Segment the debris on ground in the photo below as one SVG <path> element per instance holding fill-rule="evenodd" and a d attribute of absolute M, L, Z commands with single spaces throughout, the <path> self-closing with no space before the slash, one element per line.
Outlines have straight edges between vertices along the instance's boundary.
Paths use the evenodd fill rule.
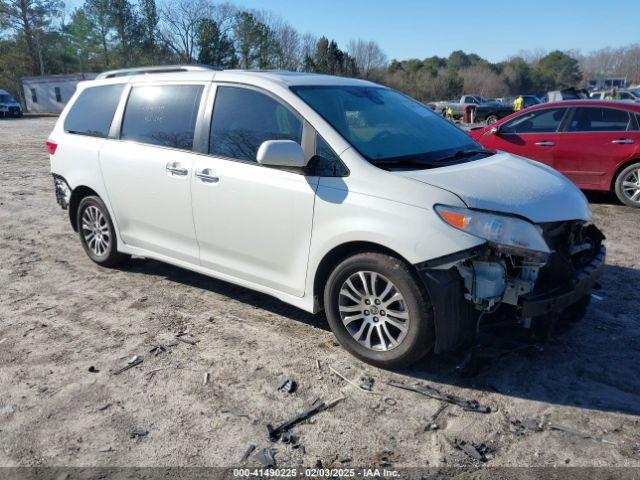
<path fill-rule="evenodd" d="M 99 371 L 96 367 L 92 365 L 88 368 L 88 372 L 93 373 L 99 373 Z"/>
<path fill-rule="evenodd" d="M 134 356 L 129 360 L 128 364 L 112 373 L 114 374 L 112 375 L 118 375 L 136 366 L 141 364 L 143 361 L 142 357 Z"/>
<path fill-rule="evenodd" d="M 4 339 L 3 337 L 0 341 L 0 344 L 4 343 L 7 339 L 6 336 Z"/>
<path fill-rule="evenodd" d="M 275 455 L 275 450 L 272 448 L 265 448 L 259 452 L 255 455 L 255 459 L 262 464 L 265 468 L 271 468 L 276 466 Z"/>
<path fill-rule="evenodd" d="M 129 438 L 132 439 L 140 439 L 145 437 L 150 433 L 146 430 L 137 428 L 133 428 L 129 433 Z"/>
<path fill-rule="evenodd" d="M 149 351 L 149 353 L 151 353 L 157 356 L 167 351 L 165 347 L 161 345 L 154 345 Z"/>
<path fill-rule="evenodd" d="M 252 444 L 250 444 L 245 451 L 240 460 L 241 463 L 245 462 L 250 456 L 256 448 L 256 445 Z"/>
<path fill-rule="evenodd" d="M 360 385 L 359 385 L 361 389 L 367 391 L 371 391 L 373 390 L 374 380 L 372 377 L 364 376 L 360 378 Z"/>
<path fill-rule="evenodd" d="M 385 397 L 387 398 L 384 398 L 384 402 L 389 406 L 393 406 L 397 405 L 397 401 L 393 398 L 389 397 Z"/>
<path fill-rule="evenodd" d="M 105 404 L 104 404 L 99 407 L 98 406 L 98 411 L 103 411 L 107 409 L 111 406 L 111 403 L 107 403 Z"/>
<path fill-rule="evenodd" d="M 274 428 L 269 423 L 267 427 L 269 438 L 272 442 L 277 441 L 283 433 L 287 431 L 294 426 L 316 415 L 321 412 L 331 408 L 344 399 L 344 396 L 326 403 L 322 401 L 315 404 L 308 410 L 285 422 Z"/>
<path fill-rule="evenodd" d="M 291 445 L 292 448 L 295 449 L 299 448 L 300 446 L 298 437 L 294 436 L 290 431 L 287 431 L 282 434 L 281 439 L 282 443 Z"/>
<path fill-rule="evenodd" d="M 543 431 L 542 427 L 537 420 L 533 419 L 517 420 L 510 421 L 514 428 L 514 432 L 517 436 L 524 435 L 525 431 L 528 430 L 539 432 Z"/>
<path fill-rule="evenodd" d="M 203 385 L 207 385 L 210 377 L 210 373 L 209 372 L 205 372 L 203 378 Z"/>
<path fill-rule="evenodd" d="M 358 384 L 350 380 L 338 371 L 331 366 L 327 367 L 331 370 L 330 371 L 345 381 L 359 390 L 360 390 L 367 393 L 372 393 L 371 389 L 367 389 L 367 388 L 360 384 Z M 371 387 L 373 384 L 373 378 L 372 380 Z"/>
<path fill-rule="evenodd" d="M 339 462 L 343 464 L 348 463 L 350 463 L 352 459 L 351 458 L 347 456 L 343 456 L 338 459 Z"/>
<path fill-rule="evenodd" d="M 481 405 L 475 400 L 468 400 L 458 396 L 441 392 L 435 388 L 422 384 L 417 384 L 414 386 L 409 386 L 399 382 L 391 380 L 387 384 L 394 387 L 411 391 L 421 394 L 428 397 L 443 401 L 448 403 L 457 405 L 467 411 L 472 411 L 480 413 L 491 413 L 491 407 Z"/>
<path fill-rule="evenodd" d="M 441 428 L 441 426 L 438 420 L 441 414 L 447 407 L 449 403 L 443 403 L 433 415 L 429 421 L 425 426 L 424 431 L 433 431 L 437 430 Z"/>
<path fill-rule="evenodd" d="M 290 394 L 295 392 L 297 388 L 297 383 L 293 380 L 287 378 L 283 378 L 285 379 L 280 380 L 277 387 L 277 390 L 281 392 L 288 393 Z"/>
<path fill-rule="evenodd" d="M 189 338 L 185 338 L 185 336 L 183 336 L 188 334 L 186 333 L 179 333 L 181 334 L 176 334 L 176 339 L 180 342 L 195 346 L 197 342 L 196 340 Z"/>
<path fill-rule="evenodd" d="M 592 440 L 596 442 L 609 444 L 616 445 L 616 443 L 604 439 L 600 437 L 597 437 L 589 433 L 580 431 L 570 427 L 568 427 L 553 423 L 547 423 L 547 427 L 552 430 L 561 431 L 568 434 L 580 437 L 580 438 Z"/>
<path fill-rule="evenodd" d="M 450 443 L 456 448 L 462 451 L 472 458 L 476 460 L 484 463 L 488 461 L 492 456 L 493 449 L 485 444 L 483 443 L 479 444 L 475 444 L 467 442 L 463 440 L 456 438 Z"/>

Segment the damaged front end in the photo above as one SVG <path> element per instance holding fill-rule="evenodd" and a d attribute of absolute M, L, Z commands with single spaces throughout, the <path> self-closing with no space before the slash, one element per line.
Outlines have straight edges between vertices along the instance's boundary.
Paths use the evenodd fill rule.
<path fill-rule="evenodd" d="M 513 320 L 528 329 L 536 322 L 548 318 L 556 318 L 573 305 L 587 297 L 602 273 L 606 252 L 603 242 L 604 236 L 594 225 L 581 221 L 566 221 L 535 225 L 525 222 L 536 230 L 546 247 L 539 245 L 534 249 L 521 244 L 521 237 L 511 236 L 508 245 L 490 240 L 479 247 L 418 265 L 433 302 L 436 333 L 436 353 L 469 344 L 476 336 L 480 318 L 495 313 L 499 308 L 502 315 Z M 451 218 L 444 220 L 457 228 L 464 229 L 462 219 Z M 506 226 L 490 224 L 490 229 L 497 230 Z"/>

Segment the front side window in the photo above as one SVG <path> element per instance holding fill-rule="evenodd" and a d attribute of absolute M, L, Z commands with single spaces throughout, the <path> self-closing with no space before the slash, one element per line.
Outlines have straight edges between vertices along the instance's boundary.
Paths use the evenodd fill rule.
<path fill-rule="evenodd" d="M 145 85 L 132 88 L 125 110 L 121 133 L 121 138 L 125 140 L 131 140 L 143 143 L 187 150 L 192 150 L 196 121 L 203 89 L 203 85 Z"/>
<path fill-rule="evenodd" d="M 64 130 L 69 133 L 86 135 L 107 138 L 115 111 L 118 105 L 124 86 L 121 84 L 86 88 L 82 91 L 72 106 L 64 121 Z"/>
<path fill-rule="evenodd" d="M 300 119 L 285 106 L 270 96 L 252 89 L 227 86 L 218 86 L 216 94 L 211 125 L 209 154 L 217 156 L 245 161 L 256 162 L 257 151 L 262 143 L 269 140 L 290 140 L 301 143 L 303 125 Z"/>
<path fill-rule="evenodd" d="M 384 167 L 403 164 L 414 164 L 419 168 L 430 168 L 470 160 L 466 153 L 477 152 L 482 147 L 462 131 L 420 103 L 396 91 L 382 87 L 332 85 L 330 86 L 296 86 L 291 88 L 297 95 L 324 118 L 330 125 L 366 159 L 372 163 Z"/>
<path fill-rule="evenodd" d="M 573 132 L 590 132 L 625 131 L 630 128 L 631 118 L 627 111 L 610 108 L 577 107 L 566 131 Z"/>
<path fill-rule="evenodd" d="M 315 156 L 312 159 L 312 167 L 313 175 L 325 177 L 343 177 L 349 174 L 348 170 L 338 156 L 324 139 L 318 134 L 316 134 Z"/>
<path fill-rule="evenodd" d="M 500 129 L 500 133 L 510 133 L 514 134 L 527 133 L 552 133 L 557 131 L 559 127 L 565 112 L 566 108 L 552 108 L 546 109 L 536 110 L 522 115 L 513 120 L 504 124 Z"/>

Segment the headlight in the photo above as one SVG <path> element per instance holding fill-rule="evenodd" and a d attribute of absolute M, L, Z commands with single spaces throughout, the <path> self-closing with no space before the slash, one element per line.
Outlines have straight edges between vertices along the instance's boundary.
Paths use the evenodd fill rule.
<path fill-rule="evenodd" d="M 437 205 L 435 209 L 441 219 L 451 226 L 470 234 L 500 245 L 506 245 L 512 247 L 540 252 L 549 253 L 549 248 L 535 225 L 527 221 L 507 216 L 476 211 L 468 209 Z"/>

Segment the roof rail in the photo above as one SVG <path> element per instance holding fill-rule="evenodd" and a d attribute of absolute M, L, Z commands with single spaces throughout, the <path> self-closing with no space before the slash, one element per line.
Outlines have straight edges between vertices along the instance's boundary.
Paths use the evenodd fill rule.
<path fill-rule="evenodd" d="M 101 79 L 115 78 L 117 77 L 161 73 L 183 72 L 200 71 L 218 71 L 223 69 L 217 67 L 201 64 L 186 64 L 184 65 L 176 65 L 154 66 L 121 69 L 102 72 L 96 78 L 96 80 Z"/>

